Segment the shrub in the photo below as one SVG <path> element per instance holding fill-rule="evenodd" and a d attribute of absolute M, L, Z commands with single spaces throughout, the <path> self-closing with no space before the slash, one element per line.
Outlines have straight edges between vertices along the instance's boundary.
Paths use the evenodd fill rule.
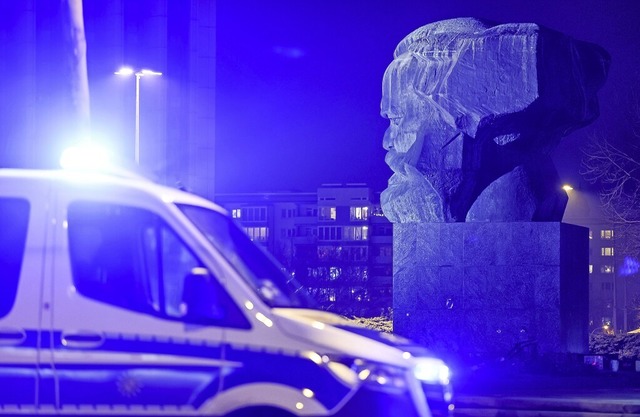
<path fill-rule="evenodd" d="M 621 335 L 591 335 L 589 341 L 589 350 L 591 354 L 602 355 L 614 355 L 618 357 L 618 359 L 626 361 L 640 360 L 640 334 L 625 334 Z"/>
<path fill-rule="evenodd" d="M 392 331 L 392 320 L 388 317 L 382 316 L 377 317 L 354 317 L 350 319 L 355 322 L 368 328 L 384 332 L 391 333 Z"/>

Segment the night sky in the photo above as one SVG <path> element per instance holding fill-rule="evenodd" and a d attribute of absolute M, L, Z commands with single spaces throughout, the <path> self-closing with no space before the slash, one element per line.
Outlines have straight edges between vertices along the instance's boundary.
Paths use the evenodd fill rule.
<path fill-rule="evenodd" d="M 608 81 L 600 92 L 601 116 L 595 123 L 566 137 L 554 155 L 562 179 L 577 182 L 580 156 L 579 145 L 594 133 L 619 134 L 627 118 L 630 85 L 640 86 L 640 0 L 453 0 L 443 1 L 283 0 L 217 1 L 217 74 L 216 181 L 217 192 L 312 191 L 321 184 L 364 182 L 381 192 L 392 171 L 385 165 L 382 138 L 388 122 L 379 116 L 382 75 L 398 42 L 411 31 L 425 24 L 454 17 L 477 17 L 499 22 L 532 22 L 563 32 L 578 39 L 595 43 L 605 48 L 613 57 Z"/>

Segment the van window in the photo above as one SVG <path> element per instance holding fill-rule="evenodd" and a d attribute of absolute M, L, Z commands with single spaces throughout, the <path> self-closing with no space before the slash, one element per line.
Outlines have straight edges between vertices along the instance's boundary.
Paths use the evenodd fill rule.
<path fill-rule="evenodd" d="M 249 324 L 223 288 L 172 229 L 156 214 L 139 208 L 95 202 L 74 202 L 68 208 L 68 221 L 69 250 L 74 284 L 80 294 L 99 301 L 127 309 L 164 318 L 194 323 L 247 328 Z"/>
<path fill-rule="evenodd" d="M 27 200 L 18 198 L 0 198 L 0 311 L 0 318 L 6 316 L 11 310 L 15 301 L 20 273 L 25 250 L 26 237 L 27 233 L 30 207 Z"/>
<path fill-rule="evenodd" d="M 181 204 L 177 206 L 211 243 L 227 260 L 230 264 L 265 303 L 272 307 L 316 308 L 315 302 L 293 276 L 283 272 L 283 269 L 268 252 L 254 243 L 234 222 L 231 218 L 215 211 L 201 207 Z"/>

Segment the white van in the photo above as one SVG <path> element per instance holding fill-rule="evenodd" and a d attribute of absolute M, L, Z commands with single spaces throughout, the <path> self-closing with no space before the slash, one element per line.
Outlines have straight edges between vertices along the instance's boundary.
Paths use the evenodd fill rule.
<path fill-rule="evenodd" d="M 238 417 L 291 416 L 414 416 L 447 415 L 453 411 L 448 367 L 424 349 L 399 337 L 354 326 L 352 322 L 331 313 L 311 309 L 306 293 L 236 226 L 224 210 L 203 198 L 144 180 L 83 171 L 47 171 L 0 169 L 0 415 L 197 415 Z"/>

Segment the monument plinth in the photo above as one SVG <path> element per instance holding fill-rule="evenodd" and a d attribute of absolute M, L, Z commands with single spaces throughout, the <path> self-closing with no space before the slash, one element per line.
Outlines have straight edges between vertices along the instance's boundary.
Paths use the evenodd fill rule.
<path fill-rule="evenodd" d="M 588 230 L 582 227 L 555 222 L 512 222 L 508 223 L 410 223 L 394 225 L 394 331 L 426 345 L 443 354 L 453 354 L 463 357 L 478 355 L 493 357 L 504 355 L 518 346 L 533 348 L 540 354 L 555 353 L 586 353 L 588 342 Z"/>

